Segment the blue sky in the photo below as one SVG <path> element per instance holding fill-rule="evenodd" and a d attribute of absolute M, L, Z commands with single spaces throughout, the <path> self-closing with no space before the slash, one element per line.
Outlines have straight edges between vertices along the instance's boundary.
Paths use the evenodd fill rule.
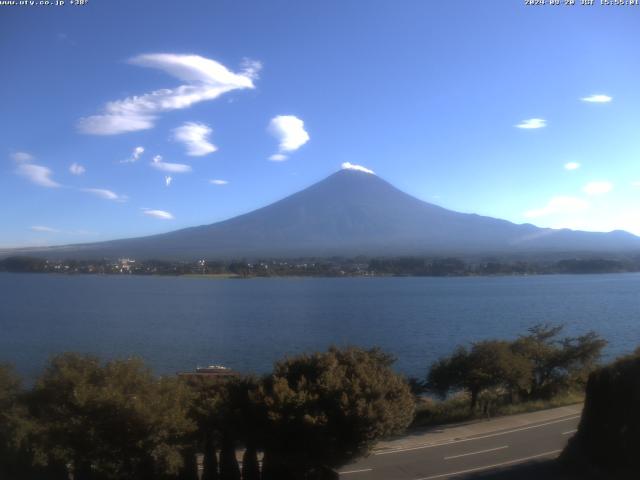
<path fill-rule="evenodd" d="M 268 204 L 326 177 L 347 162 L 364 166 L 414 196 L 449 208 L 544 226 L 598 230 L 625 229 L 640 235 L 640 90 L 637 85 L 640 74 L 640 6 L 526 6 L 520 1 L 471 2 L 401 1 L 149 1 L 91 0 L 82 6 L 0 6 L 0 56 L 4 64 L 0 97 L 0 246 L 59 244 L 143 235 L 218 221 Z"/>

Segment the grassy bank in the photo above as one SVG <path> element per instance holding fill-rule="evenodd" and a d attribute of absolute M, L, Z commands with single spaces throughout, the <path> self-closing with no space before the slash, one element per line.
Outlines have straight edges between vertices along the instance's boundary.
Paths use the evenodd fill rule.
<path fill-rule="evenodd" d="M 467 394 L 462 393 L 441 401 L 430 397 L 422 397 L 417 401 L 415 417 L 409 429 L 413 429 L 487 418 L 487 414 L 481 409 L 470 410 L 469 406 L 470 400 Z M 584 402 L 584 392 L 568 392 L 546 400 L 538 400 L 526 401 L 512 404 L 506 403 L 492 406 L 489 410 L 489 416 L 494 417 L 526 413 Z"/>

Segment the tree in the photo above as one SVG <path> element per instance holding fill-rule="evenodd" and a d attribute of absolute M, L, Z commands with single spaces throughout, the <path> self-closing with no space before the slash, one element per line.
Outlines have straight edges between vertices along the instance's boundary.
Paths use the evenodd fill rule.
<path fill-rule="evenodd" d="M 569 382 L 583 386 L 586 386 L 589 375 L 596 367 L 602 351 L 607 342 L 596 333 L 593 330 L 584 335 L 577 337 L 566 338 L 561 340 L 561 344 L 560 365 L 565 369 Z"/>
<path fill-rule="evenodd" d="M 469 351 L 464 347 L 459 345 L 451 356 L 441 358 L 432 364 L 427 376 L 426 385 L 427 390 L 437 394 L 442 397 L 446 397 L 450 393 L 455 390 L 460 390 L 466 388 L 465 378 L 470 367 L 469 363 Z"/>
<path fill-rule="evenodd" d="M 620 358 L 610 365 L 598 369 L 590 374 L 587 385 L 585 403 L 577 433 L 570 440 L 560 458 L 578 478 L 636 479 L 640 470 L 640 404 L 640 348 L 634 354 Z"/>
<path fill-rule="evenodd" d="M 35 385 L 32 397 L 32 411 L 42 430 L 40 448 L 51 466 L 72 464 L 78 479 L 91 478 L 114 479 L 142 479 L 177 473 L 182 465 L 182 453 L 185 437 L 195 426 L 186 416 L 190 393 L 177 379 L 155 378 L 141 360 L 133 359 L 111 361 L 103 365 L 96 357 L 68 353 L 54 357 Z"/>
<path fill-rule="evenodd" d="M 40 272 L 44 270 L 46 266 L 46 261 L 43 259 L 33 257 L 17 256 L 8 257 L 0 262 L 0 271 L 3 270 L 11 272 Z"/>
<path fill-rule="evenodd" d="M 517 391 L 525 386 L 529 380 L 530 374 L 530 367 L 527 359 L 513 351 L 509 342 L 492 340 L 474 343 L 470 351 L 460 346 L 452 356 L 441 359 L 432 366 L 428 375 L 427 382 L 431 390 L 444 396 L 453 390 L 467 390 L 470 394 L 470 408 L 475 410 L 480 394 L 487 389 L 499 389 L 505 391 L 512 398 Z"/>
<path fill-rule="evenodd" d="M 542 398 L 551 396 L 574 383 L 583 386 L 589 372 L 593 370 L 606 343 L 599 335 L 591 331 L 584 335 L 577 337 L 558 338 L 564 327 L 560 325 L 538 324 L 530 328 L 528 335 L 522 336 L 512 344 L 514 351 L 527 358 L 532 363 L 531 381 L 528 391 L 528 395 L 533 398 Z"/>
<path fill-rule="evenodd" d="M 254 399 L 258 388 L 258 380 L 250 376 L 232 377 L 188 376 L 185 383 L 193 394 L 190 415 L 198 427 L 194 440 L 197 450 L 205 453 L 205 467 L 204 478 L 208 480 L 238 478 L 239 468 L 235 455 L 236 448 L 243 445 L 247 448 L 245 456 L 251 469 L 252 461 L 257 466 L 257 449 L 262 443 L 266 415 L 264 407 Z M 220 450 L 219 474 L 216 453 Z"/>
<path fill-rule="evenodd" d="M 238 462 L 236 456 L 236 445 L 232 433 L 228 431 L 225 431 L 222 439 L 220 455 L 220 480 L 241 480 L 241 474 Z"/>
<path fill-rule="evenodd" d="M 583 386 L 589 373 L 593 370 L 606 342 L 593 331 L 578 337 L 557 338 L 563 327 L 540 324 L 530 328 L 528 334 L 513 341 L 492 340 L 474 343 L 470 349 L 458 347 L 451 356 L 441 358 L 432 365 L 427 376 L 427 389 L 444 397 L 452 392 L 461 390 L 469 392 L 471 410 L 475 409 L 480 396 L 496 400 L 505 395 L 512 404 L 518 397 L 537 398 L 550 397 L 571 386 Z"/>
<path fill-rule="evenodd" d="M 218 462 L 216 454 L 216 450 L 221 441 L 220 426 L 222 421 L 221 410 L 225 399 L 228 380 L 224 378 L 220 378 L 204 376 L 190 376 L 185 379 L 185 384 L 191 390 L 192 394 L 189 412 L 189 416 L 197 426 L 192 439 L 196 446 L 196 451 L 204 453 L 204 469 L 203 476 L 204 480 L 215 480 L 219 479 L 218 470 Z"/>
<path fill-rule="evenodd" d="M 36 428 L 28 414 L 24 399 L 25 393 L 22 389 L 21 380 L 10 365 L 0 364 L 0 478 L 10 478 L 14 479 L 23 478 L 27 473 L 34 461 L 31 441 Z"/>
<path fill-rule="evenodd" d="M 378 438 L 404 430 L 413 418 L 414 400 L 406 380 L 391 370 L 393 359 L 377 349 L 365 350 L 354 348 L 340 349 L 333 347 L 327 352 L 295 357 L 277 363 L 272 375 L 266 378 L 261 388 L 261 401 L 266 405 L 268 420 L 265 459 L 266 469 L 276 471 L 286 464 L 295 478 L 304 478 L 312 471 L 324 465 L 334 466 L 356 456 L 366 453 Z"/>
<path fill-rule="evenodd" d="M 260 480 L 260 474 L 259 465 L 257 457 L 257 451 L 255 445 L 248 445 L 245 451 L 243 456 L 242 479 L 245 480 Z"/>

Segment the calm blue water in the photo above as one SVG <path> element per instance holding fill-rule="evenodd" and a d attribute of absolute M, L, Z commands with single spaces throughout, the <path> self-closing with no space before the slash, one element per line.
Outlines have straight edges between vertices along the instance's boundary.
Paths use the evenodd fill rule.
<path fill-rule="evenodd" d="M 224 280 L 172 277 L 78 276 L 0 273 L 0 361 L 10 361 L 31 380 L 51 354 L 68 350 L 95 353 L 107 358 L 137 355 L 146 359 L 157 373 L 170 373 L 216 362 L 246 372 L 261 373 L 270 370 L 274 361 L 288 354 L 320 349 L 333 345 L 380 346 L 398 357 L 397 368 L 408 375 L 424 375 L 430 362 L 459 344 L 489 338 L 514 338 L 534 323 L 543 321 L 566 324 L 566 333 L 576 335 L 594 328 L 610 342 L 607 357 L 631 351 L 640 344 L 640 274 L 462 278 L 410 278 L 278 279 Z"/>

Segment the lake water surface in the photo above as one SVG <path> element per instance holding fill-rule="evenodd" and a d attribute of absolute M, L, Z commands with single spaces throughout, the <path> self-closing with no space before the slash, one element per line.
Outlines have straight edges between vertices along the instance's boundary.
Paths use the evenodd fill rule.
<path fill-rule="evenodd" d="M 397 369 L 409 375 L 423 376 L 432 360 L 451 351 L 456 345 L 489 338 L 514 338 L 536 322 L 564 323 L 570 336 L 594 329 L 608 340 L 607 358 L 634 350 L 640 343 L 640 274 L 530 276 L 526 277 L 402 278 L 343 278 L 217 279 L 174 277 L 111 276 L 2 273 L 0 277 L 0 362 L 11 361 L 25 377 L 32 380 L 51 354 L 66 351 L 91 352 L 107 358 L 136 355 L 145 358 L 157 373 L 171 373 L 213 363 L 223 364 L 243 372 L 261 373 L 270 370 L 274 361 L 286 355 L 326 348 L 331 345 L 379 346 L 398 357 Z"/>

